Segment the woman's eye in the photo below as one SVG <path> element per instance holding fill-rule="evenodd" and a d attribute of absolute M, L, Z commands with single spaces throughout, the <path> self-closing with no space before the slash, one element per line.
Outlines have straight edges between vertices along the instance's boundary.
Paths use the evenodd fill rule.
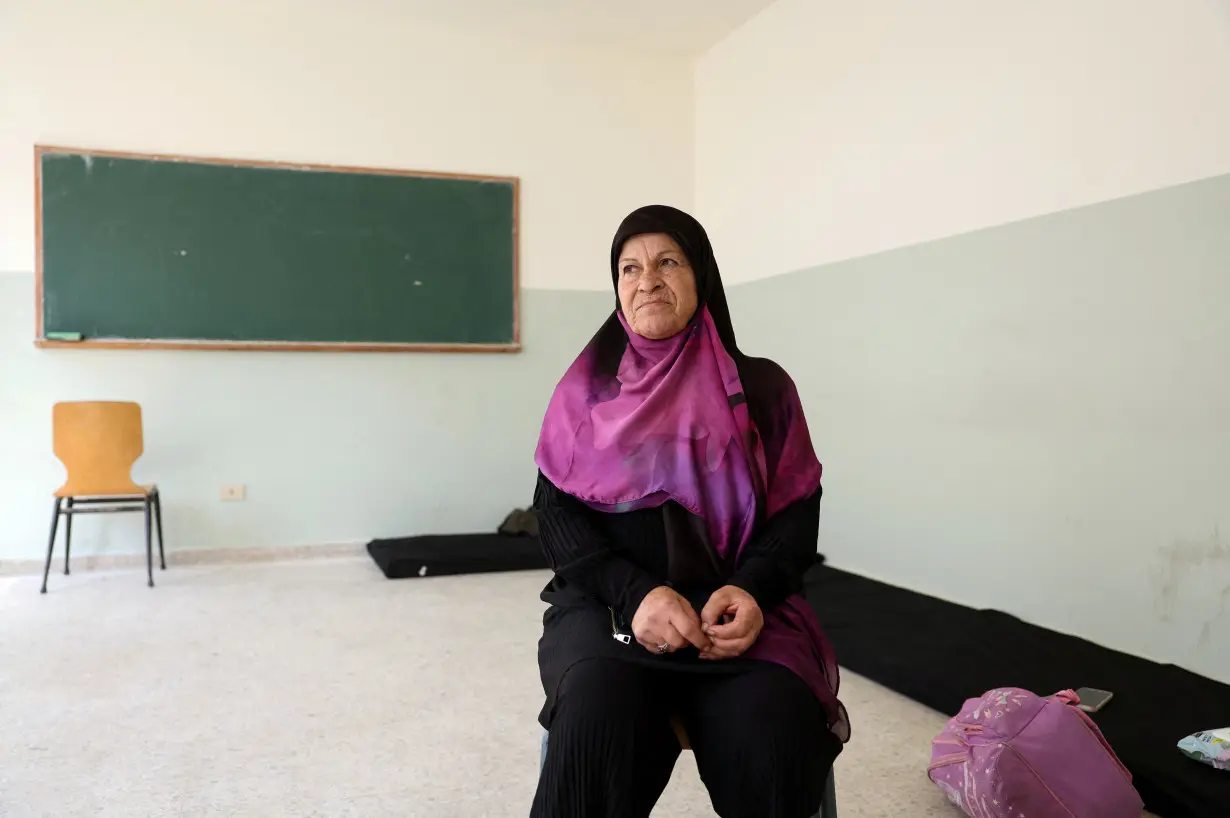
<path fill-rule="evenodd" d="M 661 266 L 674 266 L 676 263 L 674 259 L 669 258 L 665 258 L 660 261 Z"/>
<path fill-rule="evenodd" d="M 622 270 L 623 275 L 628 276 L 635 274 L 637 268 L 633 265 L 625 265 Z"/>

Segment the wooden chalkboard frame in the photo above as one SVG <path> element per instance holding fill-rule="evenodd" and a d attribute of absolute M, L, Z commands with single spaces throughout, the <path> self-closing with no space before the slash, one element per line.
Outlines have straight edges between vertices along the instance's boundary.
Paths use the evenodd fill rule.
<path fill-rule="evenodd" d="M 516 353 L 521 351 L 520 334 L 520 178 L 516 177 L 279 161 L 129 152 L 36 144 L 34 148 L 35 188 L 35 235 L 36 257 L 35 288 L 35 346 L 39 348 L 82 349 L 236 350 L 253 351 L 410 352 Z M 250 167 L 430 178 L 511 184 L 513 194 L 513 340 L 506 344 L 453 344 L 409 343 L 240 341 L 171 339 L 85 339 L 78 341 L 50 340 L 44 336 L 42 157 L 47 154 L 68 154 L 104 158 L 112 158 L 219 165 L 237 167 Z"/>

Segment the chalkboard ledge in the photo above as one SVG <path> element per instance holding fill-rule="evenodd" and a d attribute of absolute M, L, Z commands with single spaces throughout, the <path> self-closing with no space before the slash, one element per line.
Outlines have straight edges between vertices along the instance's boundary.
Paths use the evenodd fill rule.
<path fill-rule="evenodd" d="M 451 344 L 302 342 L 183 340 L 159 339 L 148 340 L 132 339 L 85 339 L 78 341 L 54 340 L 46 338 L 35 338 L 35 346 L 44 349 L 101 349 L 251 351 L 297 352 L 407 352 L 462 353 L 518 353 L 522 351 L 521 343 L 497 344 Z"/>

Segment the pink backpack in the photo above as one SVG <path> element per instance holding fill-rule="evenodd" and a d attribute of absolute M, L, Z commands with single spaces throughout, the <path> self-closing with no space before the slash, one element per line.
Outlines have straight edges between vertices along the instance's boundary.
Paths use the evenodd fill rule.
<path fill-rule="evenodd" d="M 1131 782 L 1131 776 L 1088 715 L 1073 705 L 1080 703 L 1074 691 L 1065 690 L 1046 700 L 1022 689 L 1002 688 L 966 702 L 962 710 L 933 741 L 932 760 L 927 774 L 952 802 L 974 818 L 1140 818 L 1144 805 Z"/>

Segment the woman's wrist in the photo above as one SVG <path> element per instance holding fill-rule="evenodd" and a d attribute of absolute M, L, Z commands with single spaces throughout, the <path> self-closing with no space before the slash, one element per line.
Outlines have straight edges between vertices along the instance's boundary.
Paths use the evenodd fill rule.
<path fill-rule="evenodd" d="M 634 579 L 628 587 L 621 604 L 621 612 L 626 622 L 630 623 L 646 597 L 655 589 L 661 587 L 669 587 L 666 583 L 654 577 L 647 572 L 642 572 L 642 574 Z"/>

